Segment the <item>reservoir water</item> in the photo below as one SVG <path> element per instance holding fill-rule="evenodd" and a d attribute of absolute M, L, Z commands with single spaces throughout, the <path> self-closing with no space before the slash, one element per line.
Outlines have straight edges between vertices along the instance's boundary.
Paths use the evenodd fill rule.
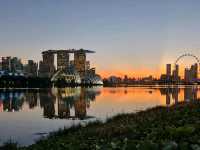
<path fill-rule="evenodd" d="M 17 142 L 21 145 L 29 145 L 33 143 L 41 137 L 49 134 L 47 133 L 66 127 L 66 128 L 79 123 L 84 124 L 89 121 L 93 121 L 97 119 L 103 121 L 111 117 L 121 113 L 132 113 L 154 107 L 155 106 L 169 106 L 173 104 L 178 104 L 178 102 L 184 101 L 189 102 L 195 100 L 199 100 L 200 96 L 200 87 L 196 86 L 173 86 L 169 87 L 148 86 L 144 87 L 127 87 L 107 88 L 103 87 L 85 88 L 78 87 L 76 88 L 64 88 L 60 89 L 56 88 L 50 89 L 12 89 L 8 90 L 0 89 L 0 144 L 1 144 L 9 140 Z"/>

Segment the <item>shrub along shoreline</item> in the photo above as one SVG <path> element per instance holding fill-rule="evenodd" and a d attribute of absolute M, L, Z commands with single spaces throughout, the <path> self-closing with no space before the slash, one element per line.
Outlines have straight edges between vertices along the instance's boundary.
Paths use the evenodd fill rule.
<path fill-rule="evenodd" d="M 70 150 L 83 149 L 81 150 L 89 149 L 93 150 L 95 149 L 100 150 L 115 149 L 132 150 L 136 149 L 141 150 L 146 150 L 150 149 L 155 150 L 165 149 L 163 150 L 180 149 L 193 149 L 195 150 L 200 149 L 200 101 L 194 101 L 189 103 L 180 103 L 176 105 L 169 107 L 157 107 L 136 113 L 130 114 L 122 114 L 117 116 L 110 119 L 105 123 L 97 122 L 91 123 L 85 127 L 80 126 L 62 130 L 50 134 L 47 138 L 39 140 L 34 144 L 27 147 L 17 147 L 17 144 L 6 143 L 1 149 L 8 150 L 16 149 L 25 150 L 64 150 L 68 149 Z"/>

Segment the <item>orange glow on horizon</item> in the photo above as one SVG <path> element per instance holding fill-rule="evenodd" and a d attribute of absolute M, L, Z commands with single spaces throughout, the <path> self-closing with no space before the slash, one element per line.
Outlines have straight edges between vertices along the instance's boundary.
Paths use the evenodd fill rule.
<path fill-rule="evenodd" d="M 151 75 L 155 78 L 160 78 L 161 74 L 166 74 L 166 66 L 164 65 L 159 69 L 155 70 L 151 69 L 153 70 L 148 69 L 132 70 L 120 70 L 122 71 L 116 70 L 100 71 L 99 70 L 99 74 L 100 74 L 102 78 L 107 78 L 113 75 L 119 77 L 123 78 L 126 75 L 131 78 L 138 78 L 147 77 Z M 184 68 L 186 67 L 180 66 L 179 71 L 179 75 L 182 77 L 180 78 L 184 78 Z M 173 67 L 172 65 L 172 69 L 173 71 Z"/>
<path fill-rule="evenodd" d="M 137 78 L 146 77 L 152 75 L 152 76 L 158 78 L 156 77 L 160 77 L 160 73 L 159 72 L 161 71 L 158 72 L 147 70 L 133 71 L 129 70 L 131 71 L 125 70 L 119 71 L 115 70 L 112 70 L 108 71 L 100 71 L 99 74 L 100 74 L 102 78 L 106 78 L 112 76 L 112 75 L 117 76 L 122 78 L 126 75 L 131 78 Z"/>

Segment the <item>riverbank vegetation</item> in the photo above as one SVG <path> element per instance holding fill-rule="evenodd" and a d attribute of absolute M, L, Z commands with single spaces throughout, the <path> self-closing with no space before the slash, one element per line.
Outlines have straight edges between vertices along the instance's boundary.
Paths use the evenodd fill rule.
<path fill-rule="evenodd" d="M 174 105 L 170 107 L 157 107 L 144 111 L 133 114 L 122 114 L 108 120 L 106 123 L 96 122 L 83 127 L 83 126 L 74 127 L 67 129 L 61 130 L 55 133 L 51 133 L 47 138 L 40 140 L 34 144 L 28 147 L 18 147 L 17 149 L 17 144 L 12 144 L 8 143 L 4 145 L 1 149 L 5 149 L 36 150 L 65 150 L 67 149 L 72 150 L 81 149 L 83 150 L 88 149 L 95 150 L 93 149 L 105 150 L 109 149 L 138 150 L 150 150 L 148 149 L 156 150 L 165 149 L 163 150 L 180 149 L 182 150 L 187 149 L 192 149 L 196 150 L 200 149 L 200 102 L 195 101 L 188 103 L 179 103 L 178 105 Z"/>

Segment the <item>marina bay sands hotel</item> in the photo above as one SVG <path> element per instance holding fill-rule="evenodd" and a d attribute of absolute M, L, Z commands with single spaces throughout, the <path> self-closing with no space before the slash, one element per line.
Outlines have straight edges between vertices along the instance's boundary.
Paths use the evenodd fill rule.
<path fill-rule="evenodd" d="M 43 59 L 39 64 L 39 70 L 38 75 L 42 77 L 48 77 L 53 79 L 51 80 L 57 80 L 61 78 L 63 78 L 67 81 L 75 80 L 77 82 L 87 82 L 91 83 L 96 82 L 100 83 L 101 79 L 100 80 L 100 76 L 95 73 L 95 68 L 90 68 L 90 63 L 86 58 L 86 54 L 89 53 L 95 53 L 94 51 L 81 49 L 77 50 L 73 49 L 69 49 L 67 50 L 51 50 L 43 51 L 42 54 Z M 74 54 L 74 59 L 70 61 L 70 54 Z M 55 59 L 55 55 L 57 55 L 57 68 L 56 70 Z"/>

